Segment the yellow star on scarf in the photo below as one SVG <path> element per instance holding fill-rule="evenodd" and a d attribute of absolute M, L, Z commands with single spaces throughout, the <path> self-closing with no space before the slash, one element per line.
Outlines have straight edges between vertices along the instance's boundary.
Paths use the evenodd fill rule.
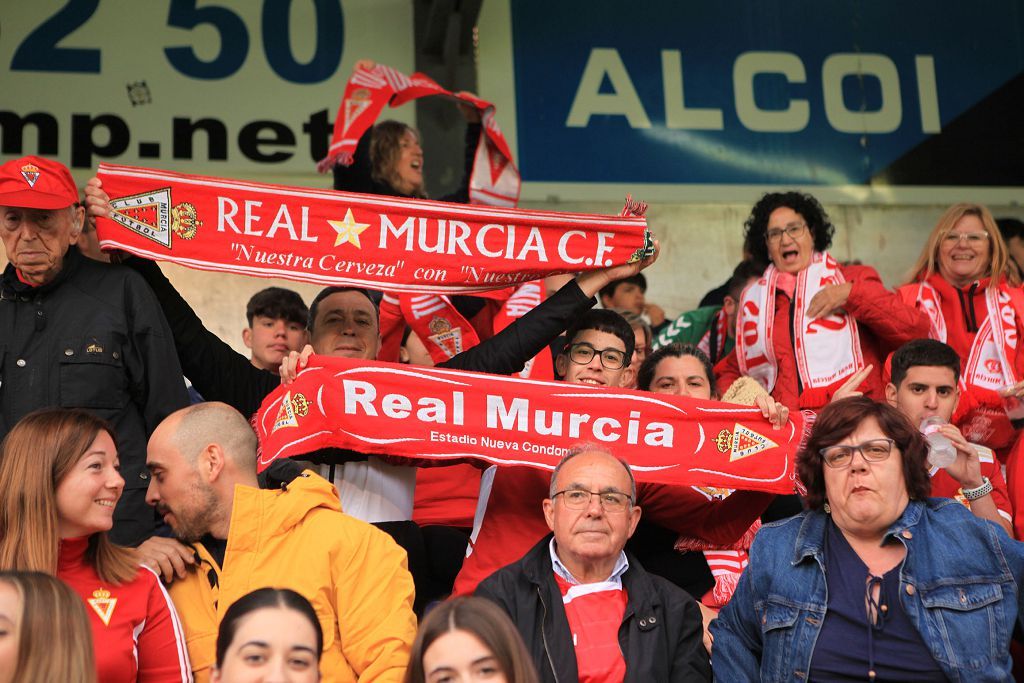
<path fill-rule="evenodd" d="M 328 220 L 328 222 L 337 233 L 337 235 L 334 245 L 336 247 L 346 243 L 350 243 L 361 249 L 359 235 L 371 225 L 357 223 L 354 218 L 351 208 L 349 208 L 343 221 Z"/>

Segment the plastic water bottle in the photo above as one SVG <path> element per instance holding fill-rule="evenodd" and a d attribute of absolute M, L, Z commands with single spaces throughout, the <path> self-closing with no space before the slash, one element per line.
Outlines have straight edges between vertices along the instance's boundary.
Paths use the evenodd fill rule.
<path fill-rule="evenodd" d="M 920 431 L 924 436 L 929 446 L 928 462 L 932 467 L 945 468 L 953 464 L 956 459 L 956 450 L 951 441 L 938 430 L 945 422 L 940 416 L 932 415 L 921 421 Z"/>

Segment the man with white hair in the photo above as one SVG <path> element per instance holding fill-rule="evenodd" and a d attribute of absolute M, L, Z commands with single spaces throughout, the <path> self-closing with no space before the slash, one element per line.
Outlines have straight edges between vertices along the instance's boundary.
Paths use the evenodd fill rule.
<path fill-rule="evenodd" d="M 171 333 L 152 292 L 137 274 L 123 267 L 98 263 L 84 256 L 77 247 L 85 214 L 78 202 L 78 189 L 68 169 L 58 162 L 29 155 L 0 165 L 0 233 L 9 263 L 0 278 L 0 423 L 0 439 L 26 414 L 43 407 L 83 408 L 110 422 L 114 427 L 125 488 L 114 514 L 113 540 L 124 545 L 135 545 L 153 534 L 158 522 L 144 501 L 149 476 L 145 468 L 145 440 L 161 420 L 175 410 L 189 404 Z"/>
<path fill-rule="evenodd" d="M 491 599 L 508 612 L 530 650 L 542 681 L 711 681 L 710 664 L 702 643 L 702 618 L 694 598 L 666 580 L 646 572 L 624 548 L 642 516 L 636 501 L 636 485 L 629 465 L 601 448 L 586 445 L 569 453 L 559 463 L 552 476 L 548 498 L 543 503 L 544 518 L 553 533 L 539 542 L 520 560 L 500 570 L 477 586 L 476 595 Z"/>

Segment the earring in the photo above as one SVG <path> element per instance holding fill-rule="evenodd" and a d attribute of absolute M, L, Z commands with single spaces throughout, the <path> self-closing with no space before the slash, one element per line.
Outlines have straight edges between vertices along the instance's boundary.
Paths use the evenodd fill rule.
<path fill-rule="evenodd" d="M 830 506 L 828 502 L 823 503 L 823 511 L 827 514 L 831 514 L 831 510 Z"/>

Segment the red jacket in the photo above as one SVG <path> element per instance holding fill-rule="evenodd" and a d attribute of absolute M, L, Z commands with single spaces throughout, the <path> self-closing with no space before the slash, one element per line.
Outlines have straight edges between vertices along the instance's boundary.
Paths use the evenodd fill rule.
<path fill-rule="evenodd" d="M 988 277 L 962 289 L 955 288 L 936 272 L 927 281 L 937 291 L 946 327 L 946 343 L 955 350 L 961 359 L 961 371 L 965 368 L 978 330 L 988 317 L 986 290 L 990 282 Z M 958 408 L 951 421 L 959 427 L 968 439 L 997 450 L 1003 458 L 1016 436 L 1003 410 L 1003 399 L 994 391 L 969 385 L 961 396 Z M 1016 324 L 1018 339 L 1024 340 L 1024 321 L 1021 314 L 1024 309 L 1024 295 L 1019 289 L 1003 285 L 1004 290 L 1010 294 L 1013 307 L 1017 313 Z M 1010 359 L 1016 378 L 1024 378 L 1024 341 L 1019 341 L 1015 358 Z M 897 292 L 907 304 L 914 305 L 918 296 L 919 284 L 913 283 L 898 288 Z"/>
<path fill-rule="evenodd" d="M 132 581 L 121 585 L 114 585 L 101 581 L 94 568 L 85 558 L 88 541 L 88 537 L 61 540 L 57 576 L 71 587 L 84 600 L 91 625 L 99 682 L 112 683 L 191 683 L 192 677 L 183 630 L 171 600 L 156 574 L 142 566 Z"/>
<path fill-rule="evenodd" d="M 527 467 L 499 467 L 484 474 L 480 492 L 481 504 L 486 506 L 480 526 L 475 529 L 471 542 L 472 552 L 466 559 L 455 583 L 454 595 L 472 594 L 478 583 L 499 569 L 519 560 L 550 531 L 544 518 L 542 503 L 549 495 L 550 473 Z M 637 504 L 642 508 L 643 518 L 682 534 L 703 539 L 717 545 L 728 545 L 740 538 L 774 498 L 774 494 L 754 492 L 738 492 L 721 501 L 713 501 L 689 487 L 637 483 Z M 493 471 L 493 482 L 487 486 Z"/>
<path fill-rule="evenodd" d="M 869 266 L 840 266 L 844 279 L 853 285 L 844 309 L 858 322 L 864 364 L 874 364 L 874 370 L 860 388 L 864 394 L 876 400 L 884 400 L 884 386 L 881 380 L 882 365 L 887 354 L 910 340 L 928 336 L 930 324 L 926 314 L 904 303 L 897 295 L 885 288 L 877 272 Z M 801 391 L 791 329 L 791 298 L 779 289 L 775 296 L 774 349 L 778 366 L 777 380 L 771 393 L 772 397 L 792 410 L 806 409 L 815 410 L 827 404 L 836 390 L 845 383 L 843 378 L 827 388 Z M 740 375 L 737 348 L 714 367 L 719 391 L 723 393 Z"/>

